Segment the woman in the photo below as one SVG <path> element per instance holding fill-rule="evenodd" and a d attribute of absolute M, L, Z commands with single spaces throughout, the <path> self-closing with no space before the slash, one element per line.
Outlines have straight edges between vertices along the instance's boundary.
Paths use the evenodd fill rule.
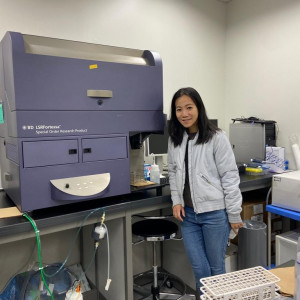
<path fill-rule="evenodd" d="M 185 248 L 195 276 L 198 300 L 200 294 L 199 289 L 201 285 L 199 280 L 205 277 L 225 273 L 225 254 L 230 228 L 236 233 L 243 224 L 240 216 L 242 200 L 239 184 L 239 175 L 231 146 L 224 132 L 213 125 L 208 119 L 204 105 L 198 92 L 191 87 L 178 90 L 173 97 L 171 105 L 171 116 L 169 124 L 168 169 L 174 217 L 181 222 L 181 229 Z"/>

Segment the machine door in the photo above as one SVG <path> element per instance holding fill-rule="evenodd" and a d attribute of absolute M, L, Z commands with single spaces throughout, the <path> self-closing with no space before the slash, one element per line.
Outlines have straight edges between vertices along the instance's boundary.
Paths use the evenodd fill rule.
<path fill-rule="evenodd" d="M 36 167 L 49 166 L 53 165 L 66 164 L 78 163 L 79 159 L 78 152 L 78 141 L 74 139 L 75 140 L 63 140 L 41 141 L 23 142 L 23 159 L 25 168 Z"/>
<path fill-rule="evenodd" d="M 86 139 L 82 139 L 83 161 L 84 162 L 98 161 L 114 159 L 123 159 L 128 157 L 127 144 L 127 140 L 126 136 L 120 136 L 118 137 L 94 138 Z"/>

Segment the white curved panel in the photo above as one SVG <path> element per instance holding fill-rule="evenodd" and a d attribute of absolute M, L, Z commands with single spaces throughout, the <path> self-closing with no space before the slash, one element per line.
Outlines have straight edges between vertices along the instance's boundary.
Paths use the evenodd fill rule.
<path fill-rule="evenodd" d="M 76 196 L 92 196 L 98 194 L 103 191 L 107 188 L 110 182 L 110 173 L 105 173 L 101 174 L 92 175 L 76 177 L 58 179 L 50 180 L 51 184 L 61 191 L 68 194 Z"/>

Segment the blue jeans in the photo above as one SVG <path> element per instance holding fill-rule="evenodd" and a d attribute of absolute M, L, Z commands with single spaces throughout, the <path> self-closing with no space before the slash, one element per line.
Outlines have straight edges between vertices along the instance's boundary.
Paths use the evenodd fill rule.
<path fill-rule="evenodd" d="M 200 280 L 202 278 L 225 273 L 225 255 L 230 229 L 230 223 L 229 225 L 227 214 L 225 210 L 218 210 L 205 213 L 196 214 L 193 209 L 189 207 L 185 207 L 185 214 L 186 216 L 181 224 L 181 228 L 185 249 L 192 267 L 196 281 L 196 286 L 198 289 L 201 287 Z"/>

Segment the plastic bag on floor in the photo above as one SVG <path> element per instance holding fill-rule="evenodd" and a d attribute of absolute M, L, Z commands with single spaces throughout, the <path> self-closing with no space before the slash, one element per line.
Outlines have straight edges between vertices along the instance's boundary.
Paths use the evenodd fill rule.
<path fill-rule="evenodd" d="M 4 290 L 0 295 L 0 300 L 32 300 L 39 299 L 43 300 L 50 299 L 50 294 L 47 290 L 42 279 L 41 275 L 39 270 L 35 271 L 31 270 L 17 275 L 11 279 Z M 49 288 L 52 293 L 55 300 L 64 300 L 66 293 L 70 288 L 74 280 L 69 272 L 67 268 L 63 268 L 56 274 L 59 269 L 61 265 L 59 264 L 55 264 L 44 268 L 45 279 Z"/>

